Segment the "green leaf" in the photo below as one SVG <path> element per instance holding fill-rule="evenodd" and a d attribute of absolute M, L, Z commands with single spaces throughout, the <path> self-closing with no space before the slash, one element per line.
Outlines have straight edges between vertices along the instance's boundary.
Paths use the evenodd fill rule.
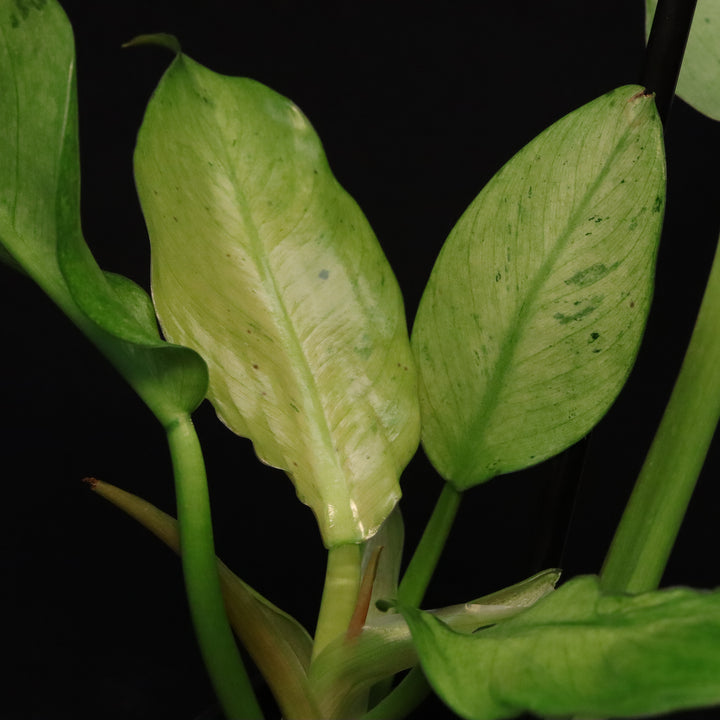
<path fill-rule="evenodd" d="M 71 26 L 57 2 L 24 4 L 22 10 L 10 0 L 0 0 L 0 97 L 4 98 L 0 106 L 0 155 L 3 159 L 0 169 L 0 238 L 6 254 L 20 267 L 30 266 L 34 277 L 40 276 L 48 286 L 47 291 L 51 292 L 64 285 L 57 271 L 55 255 L 55 205 L 61 149 L 65 140 L 66 116 L 70 110 L 74 68 L 74 47 Z"/>
<path fill-rule="evenodd" d="M 720 4 L 715 0 L 698 0 L 678 81 L 677 94 L 686 102 L 702 113 L 715 120 L 720 120 Z M 658 0 L 646 0 L 646 34 L 649 35 Z"/>
<path fill-rule="evenodd" d="M 201 358 L 191 350 L 167 344 L 160 337 L 149 297 L 143 290 L 126 278 L 105 273 L 97 266 L 82 236 L 80 220 L 80 180 L 73 34 L 70 25 L 60 6 L 53 0 L 19 3 L 0 0 L 0 96 L 9 100 L 0 104 L 0 156 L 4 158 L 0 176 L 0 257 L 26 272 L 99 348 L 132 385 L 165 426 L 179 414 L 193 410 L 204 397 L 208 374 Z"/>
<path fill-rule="evenodd" d="M 435 690 L 460 717 L 477 720 L 514 717 L 528 711 L 540 716 L 629 717 L 704 706 L 720 702 L 720 591 L 707 593 L 685 589 L 657 591 L 636 596 L 600 594 L 597 577 L 577 577 L 523 613 L 496 626 L 470 635 L 457 633 L 432 616 L 411 608 L 402 608 L 417 647 L 424 672 Z"/>
<path fill-rule="evenodd" d="M 252 80 L 218 75 L 180 54 L 162 79 L 151 100 L 138 139 L 135 160 L 136 181 L 151 240 L 153 297 L 163 330 L 170 340 L 195 348 L 210 366 L 210 398 L 220 418 L 237 434 L 251 438 L 260 459 L 289 473 L 301 500 L 313 509 L 327 547 L 371 538 L 400 497 L 398 476 L 416 449 L 419 434 L 416 383 L 401 297 L 395 278 L 362 212 L 332 176 L 319 140 L 301 111 L 286 99 Z"/>
<path fill-rule="evenodd" d="M 313 662 L 310 678 L 326 717 L 345 717 L 348 709 L 358 714 L 357 703 L 372 686 L 416 665 L 418 660 L 412 637 L 403 616 L 394 612 L 370 614 L 361 635 L 349 643 L 345 638 L 339 638 L 329 644 Z M 505 621 L 523 611 L 554 590 L 560 571 L 547 570 L 517 584 L 473 601 L 432 611 L 433 617 L 439 617 L 451 628 L 471 632 L 481 627 Z"/>
<path fill-rule="evenodd" d="M 0 154 L 4 160 L 0 173 L 0 239 L 5 251 L 101 350 L 141 396 L 166 429 L 174 466 L 183 544 L 182 559 L 191 614 L 208 672 L 226 714 L 245 717 L 262 715 L 226 619 L 216 567 L 203 459 L 189 414 L 203 399 L 207 385 L 207 369 L 200 355 L 186 348 L 166 344 L 160 337 L 147 295 L 131 281 L 101 272 L 85 243 L 81 231 L 76 87 L 72 31 L 65 15 L 54 0 L 34 0 L 28 3 L 0 1 L 0 79 L 3 101 L 0 105 Z"/>
<path fill-rule="evenodd" d="M 610 92 L 558 121 L 525 147 L 497 173 L 461 217 L 441 251 L 420 304 L 411 339 L 419 367 L 424 449 L 437 470 L 459 490 L 544 460 L 578 440 L 594 426 L 610 406 L 628 376 L 640 342 L 652 294 L 654 263 L 663 215 L 665 176 L 661 126 L 652 100 L 634 85 Z"/>

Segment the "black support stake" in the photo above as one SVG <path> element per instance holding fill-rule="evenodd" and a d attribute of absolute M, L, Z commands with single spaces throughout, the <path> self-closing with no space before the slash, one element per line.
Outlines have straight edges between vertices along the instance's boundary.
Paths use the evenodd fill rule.
<path fill-rule="evenodd" d="M 648 42 L 641 82 L 648 92 L 655 93 L 656 103 L 661 120 L 665 126 L 671 107 L 696 5 L 697 0 L 659 0 L 657 6 Z"/>
<path fill-rule="evenodd" d="M 654 93 L 659 115 L 664 127 L 666 127 L 696 6 L 698 0 L 658 0 L 657 6 L 648 41 L 640 83 L 648 93 Z M 571 531 L 574 506 L 580 488 L 583 469 L 591 434 L 553 460 L 549 465 L 552 469 L 552 476 L 548 483 L 540 519 L 547 523 L 540 531 L 532 563 L 533 570 L 537 571 L 550 567 L 562 567 L 565 544 Z"/>

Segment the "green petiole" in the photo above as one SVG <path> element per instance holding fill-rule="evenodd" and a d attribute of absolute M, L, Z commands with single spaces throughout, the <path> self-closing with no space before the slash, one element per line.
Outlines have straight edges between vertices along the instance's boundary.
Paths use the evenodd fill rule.
<path fill-rule="evenodd" d="M 248 678 L 226 615 L 219 580 L 214 546 L 205 468 L 200 445 L 190 417 L 183 414 L 166 428 L 175 477 L 181 554 L 187 596 L 196 635 L 203 659 L 221 706 L 229 719 L 263 717 Z"/>
<path fill-rule="evenodd" d="M 420 605 L 443 550 L 458 511 L 462 494 L 446 481 L 427 525 L 398 588 L 398 602 L 416 607 Z M 369 718 L 401 718 L 406 716 L 425 699 L 430 692 L 429 686 L 420 668 L 415 666 L 403 679 L 394 690 L 364 717 Z"/>
<path fill-rule="evenodd" d="M 450 483 L 446 483 L 439 497 L 431 517 L 420 540 L 401 582 L 398 591 L 398 599 L 401 604 L 418 607 L 422 601 L 424 594 L 436 567 L 455 519 L 462 495 Z"/>
<path fill-rule="evenodd" d="M 327 567 L 323 592 L 313 647 L 312 657 L 313 661 L 323 649 L 336 637 L 346 632 L 355 608 L 361 577 L 362 548 L 361 544 L 345 544 L 329 549 Z"/>
<path fill-rule="evenodd" d="M 612 543 L 601 574 L 602 587 L 605 591 L 638 593 L 654 589 L 658 587 L 703 464 L 720 416 L 720 264 L 720 246 L 716 253 L 694 330 L 672 394 Z"/>

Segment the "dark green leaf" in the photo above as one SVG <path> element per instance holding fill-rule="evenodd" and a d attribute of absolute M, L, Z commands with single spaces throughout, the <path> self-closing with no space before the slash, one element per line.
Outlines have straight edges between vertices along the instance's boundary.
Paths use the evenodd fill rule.
<path fill-rule="evenodd" d="M 0 239 L 2 255 L 24 270 L 101 350 L 133 386 L 164 425 L 172 421 L 178 412 L 189 412 L 202 400 L 207 384 L 207 371 L 201 358 L 191 350 L 161 341 L 148 295 L 128 279 L 105 273 L 97 266 L 82 236 L 79 205 L 80 189 L 77 116 L 73 39 L 70 24 L 55 0 L 46 0 L 25 4 L 0 0 L 0 96 L 8 100 L 0 104 L 0 156 L 4 159 L 0 175 Z"/>

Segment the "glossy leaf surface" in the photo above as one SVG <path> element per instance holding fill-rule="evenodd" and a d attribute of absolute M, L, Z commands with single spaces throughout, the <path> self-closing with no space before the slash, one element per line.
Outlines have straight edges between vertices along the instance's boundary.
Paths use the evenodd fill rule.
<path fill-rule="evenodd" d="M 457 633 L 432 616 L 413 609 L 403 609 L 419 653 L 423 669 L 436 692 L 463 718 L 482 720 L 514 717 L 526 711 L 543 717 L 631 717 L 720 703 L 720 592 L 707 593 L 676 588 L 633 596 L 600 594 L 597 577 L 586 576 L 572 580 L 522 614 L 493 627 L 471 635 Z"/>
<path fill-rule="evenodd" d="M 654 104 L 637 86 L 626 86 L 601 97 L 558 121 L 525 147 L 496 174 L 459 220 L 441 251 L 420 304 L 412 338 L 419 369 L 424 448 L 441 475 L 462 490 L 500 474 L 530 466 L 568 447 L 591 429 L 607 410 L 628 376 L 640 342 L 652 294 L 654 263 L 663 214 L 665 175 L 661 128 Z"/>
<path fill-rule="evenodd" d="M 25 4 L 0 1 L 0 95 L 7 101 L 0 103 L 0 156 L 4 159 L 0 172 L 0 242 L 11 263 L 26 272 L 100 349 L 110 359 L 165 425 L 177 415 L 194 409 L 204 396 L 208 376 L 202 359 L 191 350 L 167 344 L 160 338 L 149 296 L 129 279 L 103 272 L 95 262 L 83 238 L 80 222 L 80 179 L 73 34 L 66 16 L 54 0 Z"/>
<path fill-rule="evenodd" d="M 698 0 L 678 81 L 677 94 L 686 102 L 702 113 L 715 120 L 720 120 L 720 4 L 715 0 Z M 648 36 L 657 5 L 657 0 L 646 0 L 646 31 Z"/>
<path fill-rule="evenodd" d="M 291 102 L 255 81 L 219 75 L 180 54 L 162 79 L 150 103 L 139 136 L 135 159 L 136 180 L 151 239 L 153 298 L 166 337 L 196 349 L 209 364 L 210 398 L 220 417 L 234 432 L 250 438 L 260 459 L 289 473 L 301 500 L 313 509 L 327 547 L 371 538 L 399 498 L 399 474 L 416 449 L 419 434 L 416 383 L 401 297 L 393 274 L 362 212 L 332 176 L 319 140 L 306 118 Z"/>

